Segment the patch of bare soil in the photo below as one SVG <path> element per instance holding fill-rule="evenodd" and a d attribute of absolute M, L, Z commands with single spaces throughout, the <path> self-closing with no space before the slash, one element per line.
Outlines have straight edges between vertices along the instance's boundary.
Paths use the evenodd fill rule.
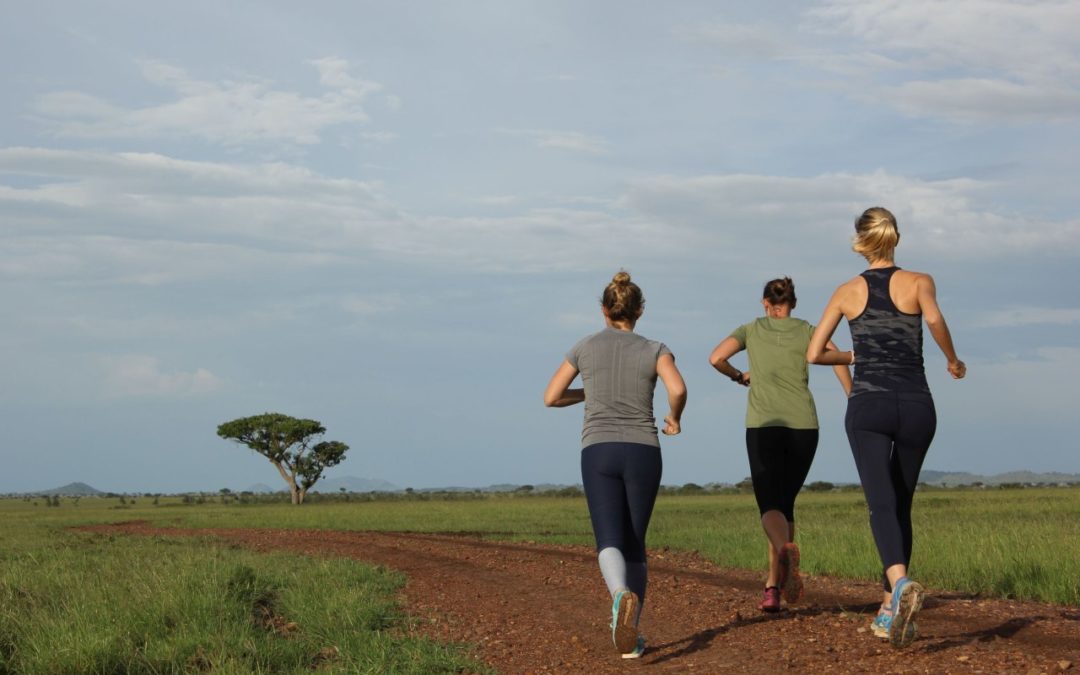
<path fill-rule="evenodd" d="M 611 673 L 643 669 L 656 672 L 735 673 L 1033 673 L 1080 672 L 1080 608 L 992 599 L 932 590 L 918 620 L 920 638 L 907 650 L 894 650 L 867 630 L 881 596 L 877 585 L 819 576 L 806 577 L 806 594 L 800 605 L 772 616 L 757 611 L 762 582 L 760 572 L 721 568 L 693 554 L 660 550 L 650 552 L 650 586 L 641 627 L 648 649 L 640 660 L 622 660 L 612 646 L 609 628 L 610 602 L 590 548 L 490 541 L 471 535 L 247 529 L 204 529 L 156 528 L 144 523 L 124 523 L 84 529 L 113 534 L 169 536 L 212 536 L 261 550 L 285 549 L 312 555 L 344 556 L 401 570 L 409 577 L 402 602 L 416 620 L 414 631 L 436 639 L 473 644 L 475 656 L 504 673 Z"/>

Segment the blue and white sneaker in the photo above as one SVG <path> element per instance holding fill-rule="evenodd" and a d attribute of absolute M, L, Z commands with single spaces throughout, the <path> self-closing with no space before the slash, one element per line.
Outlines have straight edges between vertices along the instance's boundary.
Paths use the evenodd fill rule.
<path fill-rule="evenodd" d="M 916 629 L 914 619 L 921 608 L 925 598 L 925 590 L 921 585 L 904 577 L 895 584 L 892 597 L 892 618 L 888 633 L 890 644 L 895 648 L 905 648 L 916 638 Z"/>
<path fill-rule="evenodd" d="M 889 639 L 889 632 L 892 622 L 892 614 L 890 610 L 884 608 L 880 608 L 878 613 L 870 625 L 870 629 L 874 636 L 883 639 Z M 911 635 L 909 639 L 914 639 L 917 633 L 917 627 L 915 622 L 911 621 L 907 625 L 906 629 Z"/>
<path fill-rule="evenodd" d="M 631 651 L 621 655 L 623 659 L 633 659 L 640 658 L 643 654 L 645 650 L 645 639 L 639 636 L 637 639 L 636 647 Z"/>
<path fill-rule="evenodd" d="M 612 637 L 615 647 L 623 655 L 634 652 L 638 642 L 638 636 L 635 619 L 639 602 L 638 595 L 627 589 L 621 589 L 615 593 L 612 608 Z"/>
<path fill-rule="evenodd" d="M 889 630 L 892 623 L 892 613 L 881 607 L 876 616 L 870 625 L 870 629 L 874 636 L 884 639 L 888 639 L 889 635 Z"/>

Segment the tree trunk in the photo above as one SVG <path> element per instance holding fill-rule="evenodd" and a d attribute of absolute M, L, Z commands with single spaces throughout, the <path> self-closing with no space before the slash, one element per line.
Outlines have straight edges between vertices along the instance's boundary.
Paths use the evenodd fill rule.
<path fill-rule="evenodd" d="M 297 505 L 301 504 L 303 500 L 303 496 L 300 491 L 295 479 L 295 475 L 291 475 L 286 470 L 282 462 L 271 460 L 271 463 L 276 467 L 283 478 L 289 486 L 292 504 Z"/>

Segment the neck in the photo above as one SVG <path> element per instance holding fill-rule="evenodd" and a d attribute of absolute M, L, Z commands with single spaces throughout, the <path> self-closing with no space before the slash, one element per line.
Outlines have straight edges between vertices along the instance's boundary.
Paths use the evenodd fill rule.
<path fill-rule="evenodd" d="M 876 269 L 894 267 L 896 262 L 892 259 L 877 259 L 870 262 L 869 269 Z"/>
<path fill-rule="evenodd" d="M 618 330 L 628 332 L 633 332 L 635 323 L 623 320 L 615 321 L 610 319 L 605 319 L 608 327 Z"/>

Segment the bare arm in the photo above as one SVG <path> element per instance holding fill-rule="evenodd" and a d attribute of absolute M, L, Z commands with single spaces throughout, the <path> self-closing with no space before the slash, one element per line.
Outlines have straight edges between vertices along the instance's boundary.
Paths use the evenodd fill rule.
<path fill-rule="evenodd" d="M 544 404 L 548 407 L 564 407 L 585 401 L 584 389 L 569 389 L 570 385 L 578 374 L 578 370 L 565 359 L 552 377 L 544 393 Z"/>
<path fill-rule="evenodd" d="M 656 363 L 657 373 L 662 381 L 667 392 L 670 411 L 664 419 L 666 425 L 662 431 L 666 435 L 678 435 L 681 431 L 681 416 L 687 400 L 687 390 L 681 374 L 675 364 L 674 357 L 670 354 L 662 354 Z"/>
<path fill-rule="evenodd" d="M 966 365 L 957 356 L 947 324 L 936 300 L 936 287 L 931 276 L 923 273 L 916 281 L 917 297 L 920 309 L 929 330 L 948 362 L 947 369 L 954 379 L 962 379 L 966 374 Z"/>
<path fill-rule="evenodd" d="M 710 364 L 719 372 L 738 384 L 749 386 L 749 373 L 740 371 L 729 363 L 729 359 L 735 354 L 744 349 L 735 338 L 728 336 L 714 349 L 709 358 Z"/>
<path fill-rule="evenodd" d="M 838 351 L 830 339 L 844 314 L 841 309 L 847 286 L 846 284 L 836 290 L 830 299 L 819 322 L 817 323 L 807 351 L 807 359 L 809 363 L 837 366 L 846 366 L 854 363 L 854 353 Z"/>
<path fill-rule="evenodd" d="M 850 368 L 846 365 L 834 365 L 833 368 L 835 374 L 843 389 L 846 396 L 850 396 L 853 383 Z M 839 352 L 838 348 L 830 339 L 827 343 L 827 349 L 835 352 Z"/>

